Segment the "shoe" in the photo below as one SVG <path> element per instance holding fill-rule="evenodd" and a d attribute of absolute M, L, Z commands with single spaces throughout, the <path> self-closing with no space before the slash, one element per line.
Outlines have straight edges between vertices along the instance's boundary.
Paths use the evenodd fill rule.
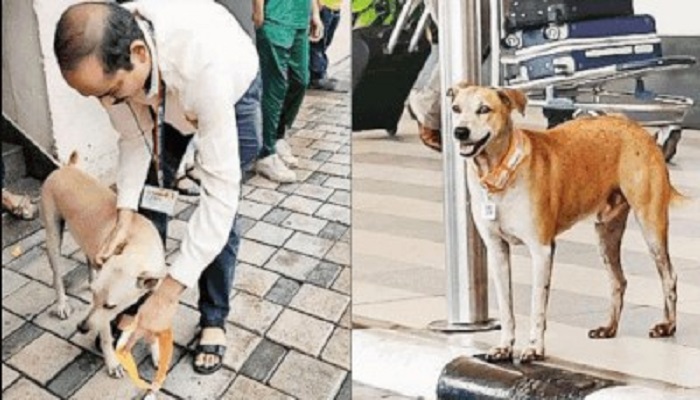
<path fill-rule="evenodd" d="M 15 194 L 6 189 L 2 189 L 2 203 L 3 209 L 7 210 L 15 218 L 28 221 L 36 218 L 38 214 L 37 206 L 33 204 L 29 196 Z"/>
<path fill-rule="evenodd" d="M 256 166 L 256 171 L 271 181 L 282 183 L 292 183 L 297 181 L 296 174 L 285 165 L 281 160 L 277 154 L 273 154 L 257 161 Z"/>
<path fill-rule="evenodd" d="M 200 332 L 197 345 L 195 346 L 194 355 L 192 358 L 192 366 L 195 372 L 202 375 L 209 375 L 217 371 L 222 367 L 224 358 L 226 351 L 226 345 L 200 344 L 202 332 Z M 196 361 L 200 355 L 210 355 L 218 357 L 218 362 L 208 367 L 196 363 Z"/>
<path fill-rule="evenodd" d="M 323 78 L 319 79 L 314 79 L 310 80 L 309 87 L 310 89 L 330 91 L 335 91 L 338 83 L 336 79 L 330 78 Z"/>
<path fill-rule="evenodd" d="M 275 149 L 276 153 L 279 157 L 288 167 L 292 168 L 298 166 L 299 160 L 292 153 L 291 146 L 283 139 L 279 139 L 275 145 Z"/>
<path fill-rule="evenodd" d="M 424 126 L 419 123 L 419 130 L 420 138 L 424 145 L 440 153 L 442 149 L 441 136 L 440 130 L 431 129 Z"/>

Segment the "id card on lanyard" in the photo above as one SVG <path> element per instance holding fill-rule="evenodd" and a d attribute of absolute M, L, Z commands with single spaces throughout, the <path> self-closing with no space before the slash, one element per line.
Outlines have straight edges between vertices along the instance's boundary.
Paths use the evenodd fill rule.
<path fill-rule="evenodd" d="M 163 83 L 159 81 L 159 86 L 157 104 L 155 113 L 152 111 L 153 122 L 152 139 L 153 146 L 152 157 L 152 163 L 157 175 L 158 186 L 145 184 L 140 205 L 143 209 L 164 213 L 170 216 L 174 215 L 175 207 L 178 195 L 177 191 L 164 188 L 161 152 L 162 126 L 162 121 L 164 116 L 165 104 L 165 92 Z"/>

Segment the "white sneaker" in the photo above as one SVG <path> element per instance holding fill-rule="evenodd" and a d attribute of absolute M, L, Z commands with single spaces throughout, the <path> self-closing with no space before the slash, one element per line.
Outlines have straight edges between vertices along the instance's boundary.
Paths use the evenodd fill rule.
<path fill-rule="evenodd" d="M 257 161 L 256 166 L 256 171 L 271 181 L 282 183 L 291 183 L 297 181 L 297 175 L 282 162 L 277 154 L 273 154 Z"/>
<path fill-rule="evenodd" d="M 299 161 L 292 153 L 290 145 L 284 139 L 280 139 L 276 141 L 275 148 L 276 153 L 285 164 L 289 167 L 296 167 Z"/>

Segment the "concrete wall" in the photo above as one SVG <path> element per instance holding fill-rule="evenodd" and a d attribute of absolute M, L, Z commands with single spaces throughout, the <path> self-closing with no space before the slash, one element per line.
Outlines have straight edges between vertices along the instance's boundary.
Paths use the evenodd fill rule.
<path fill-rule="evenodd" d="M 663 1 L 655 0 L 634 0 L 635 13 L 642 14 L 649 14 L 653 15 L 657 23 L 657 30 L 660 35 L 667 36 L 700 36 L 700 25 L 697 21 L 697 16 L 700 9 L 700 5 L 697 0 L 667 0 Z"/>

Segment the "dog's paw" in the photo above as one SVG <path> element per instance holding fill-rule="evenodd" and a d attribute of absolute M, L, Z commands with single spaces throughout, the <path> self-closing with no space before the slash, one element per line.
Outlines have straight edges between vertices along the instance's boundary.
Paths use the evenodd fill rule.
<path fill-rule="evenodd" d="M 592 339 L 597 339 L 612 338 L 616 336 L 616 329 L 607 326 L 597 327 L 599 328 L 589 330 L 588 337 Z"/>
<path fill-rule="evenodd" d="M 544 359 L 544 350 L 531 346 L 529 346 L 523 350 L 520 356 L 520 363 L 524 364 L 529 363 L 535 361 L 539 361 Z"/>
<path fill-rule="evenodd" d="M 509 346 L 508 347 L 504 346 L 495 346 L 488 350 L 485 356 L 486 361 L 491 362 L 498 362 L 513 361 L 513 348 Z"/>
<path fill-rule="evenodd" d="M 115 362 L 117 363 L 108 363 L 107 367 L 107 371 L 110 377 L 115 379 L 119 379 L 123 378 L 125 373 L 123 368 L 121 364 L 117 361 Z"/>
<path fill-rule="evenodd" d="M 159 365 L 160 355 L 160 351 L 157 340 L 154 343 L 150 344 L 150 348 L 152 365 L 157 369 Z"/>
<path fill-rule="evenodd" d="M 668 337 L 675 335 L 676 328 L 675 324 L 667 322 L 656 324 L 656 325 L 649 330 L 649 337 L 653 338 Z"/>
<path fill-rule="evenodd" d="M 65 320 L 69 318 L 73 311 L 72 307 L 67 303 L 58 303 L 55 308 L 54 310 L 54 314 L 59 318 Z"/>

